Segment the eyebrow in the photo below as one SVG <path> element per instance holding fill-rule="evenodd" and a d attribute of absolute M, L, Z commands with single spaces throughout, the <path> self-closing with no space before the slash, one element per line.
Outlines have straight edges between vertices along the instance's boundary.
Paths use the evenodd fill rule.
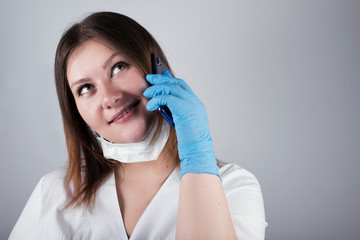
<path fill-rule="evenodd" d="M 81 84 L 89 81 L 89 78 L 83 78 L 81 79 L 80 79 L 74 82 L 70 85 L 70 89 L 71 89 L 76 85 L 80 85 Z"/>
<path fill-rule="evenodd" d="M 120 54 L 116 52 L 114 53 L 107 59 L 103 65 L 103 69 L 106 69 L 113 59 L 114 58 L 118 55 Z"/>
<path fill-rule="evenodd" d="M 103 65 L 103 69 L 106 69 L 114 58 L 119 55 L 120 55 L 120 54 L 116 52 L 114 53 L 107 59 Z M 73 86 L 84 83 L 89 81 L 89 78 L 83 78 L 81 79 L 80 79 L 74 82 L 70 85 L 70 89 L 74 88 L 73 87 Z"/>

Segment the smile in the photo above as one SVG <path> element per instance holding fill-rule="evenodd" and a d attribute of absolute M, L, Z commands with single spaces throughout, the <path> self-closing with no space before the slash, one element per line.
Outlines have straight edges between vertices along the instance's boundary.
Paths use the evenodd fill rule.
<path fill-rule="evenodd" d="M 129 112 L 131 112 L 129 111 L 133 108 L 132 107 L 131 105 L 128 109 L 126 109 L 124 113 L 120 115 L 116 118 L 113 120 L 115 121 L 119 119 Z"/>
<path fill-rule="evenodd" d="M 138 101 L 130 105 L 129 106 L 129 107 L 123 111 L 118 115 L 111 121 L 109 122 L 112 123 L 124 117 L 125 116 L 135 108 L 139 103 L 139 101 Z"/>

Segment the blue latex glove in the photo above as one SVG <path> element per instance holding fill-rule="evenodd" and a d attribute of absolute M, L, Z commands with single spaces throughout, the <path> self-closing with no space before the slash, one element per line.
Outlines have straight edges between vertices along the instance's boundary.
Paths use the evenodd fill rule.
<path fill-rule="evenodd" d="M 219 170 L 213 149 L 212 142 L 209 132 L 209 127 L 208 120 L 205 108 L 201 101 L 197 97 L 190 88 L 183 80 L 174 78 L 168 71 L 164 71 L 163 75 L 157 74 L 150 74 L 146 76 L 147 81 L 152 85 L 144 91 L 144 96 L 151 99 L 146 106 L 149 111 L 154 111 L 160 106 L 166 105 L 170 109 L 174 121 L 178 144 L 178 148 L 180 160 L 180 177 L 189 172 L 198 173 L 206 173 L 218 175 L 220 178 Z"/>

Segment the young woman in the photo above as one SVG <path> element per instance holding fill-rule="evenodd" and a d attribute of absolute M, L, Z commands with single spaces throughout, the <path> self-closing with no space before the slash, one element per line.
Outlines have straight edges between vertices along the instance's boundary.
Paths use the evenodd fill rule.
<path fill-rule="evenodd" d="M 151 53 L 157 54 L 168 66 L 166 58 L 158 44 L 148 32 L 135 21 L 123 15 L 109 12 L 100 12 L 91 15 L 68 29 L 61 38 L 57 49 L 55 61 L 55 79 L 64 125 L 68 154 L 68 167 L 45 175 L 36 187 L 12 232 L 9 239 L 237 239 L 264 239 L 265 225 L 263 201 L 259 184 L 253 175 L 235 164 L 218 163 L 215 158 L 208 126 L 206 111 L 203 105 L 185 82 L 172 76 L 171 72 L 165 71 L 161 74 L 152 74 Z M 156 110 L 161 106 L 167 106 L 172 113 L 175 129 L 170 126 Z"/>

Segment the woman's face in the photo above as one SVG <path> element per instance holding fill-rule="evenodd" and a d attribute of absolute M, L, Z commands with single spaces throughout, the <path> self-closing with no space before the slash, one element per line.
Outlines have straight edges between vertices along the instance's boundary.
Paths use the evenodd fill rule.
<path fill-rule="evenodd" d="M 101 136 L 109 141 L 117 143 L 123 143 L 138 142 L 144 139 L 148 135 L 153 118 L 153 113 L 146 110 L 146 105 L 148 101 L 143 95 L 144 90 L 148 87 L 143 75 L 134 65 L 130 64 L 126 58 L 103 44 L 99 41 L 93 40 L 89 40 L 78 47 L 70 56 L 67 67 L 67 76 L 69 85 L 74 96 L 77 107 L 80 114 L 86 123 Z"/>

